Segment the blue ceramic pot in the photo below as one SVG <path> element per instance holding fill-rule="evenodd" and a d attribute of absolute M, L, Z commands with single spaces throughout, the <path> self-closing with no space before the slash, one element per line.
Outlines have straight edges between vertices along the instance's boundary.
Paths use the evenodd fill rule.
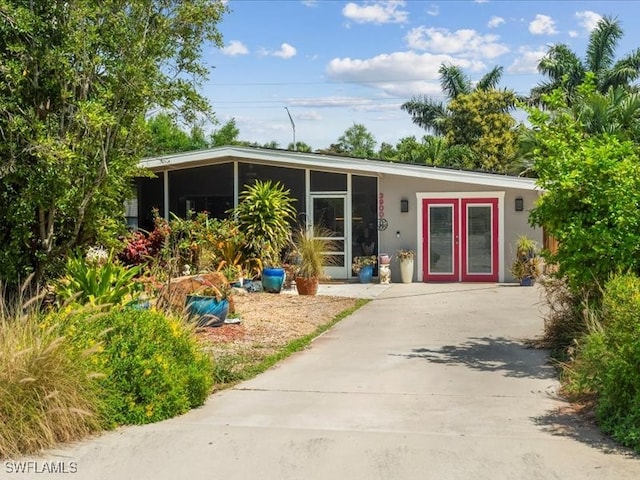
<path fill-rule="evenodd" d="M 371 265 L 366 265 L 361 268 L 359 272 L 359 279 L 360 283 L 370 283 L 372 282 L 373 272 L 373 266 Z"/>
<path fill-rule="evenodd" d="M 532 286 L 535 284 L 535 280 L 534 277 L 525 277 L 520 280 L 520 285 L 523 286 Z"/>
<path fill-rule="evenodd" d="M 279 293 L 281 290 L 284 283 L 285 277 L 285 270 L 282 268 L 266 268 L 262 270 L 262 274 L 261 278 L 263 290 L 267 292 L 274 293 Z"/>
<path fill-rule="evenodd" d="M 228 299 L 217 300 L 216 297 L 209 296 L 187 295 L 186 304 L 186 309 L 189 316 L 192 320 L 196 322 L 198 326 L 217 326 L 223 324 L 228 314 L 229 308 L 229 303 Z"/>

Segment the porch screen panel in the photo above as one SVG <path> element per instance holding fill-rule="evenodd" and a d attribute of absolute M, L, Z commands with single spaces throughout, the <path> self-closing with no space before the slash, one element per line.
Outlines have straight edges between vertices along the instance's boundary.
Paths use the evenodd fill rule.
<path fill-rule="evenodd" d="M 312 170 L 310 173 L 310 190 L 313 192 L 345 192 L 347 189 L 347 174 L 317 171 Z"/>
<path fill-rule="evenodd" d="M 135 178 L 138 204 L 138 227 L 143 230 L 150 231 L 154 229 L 154 217 L 153 213 L 156 209 L 159 216 L 164 218 L 164 186 L 163 173 L 159 173 L 154 177 L 147 177 Z"/>
<path fill-rule="evenodd" d="M 185 217 L 188 210 L 199 212 L 207 211 L 212 218 L 227 218 L 227 210 L 233 207 L 233 163 L 228 163 L 178 170 L 169 172 L 169 189 L 170 211 L 181 217 Z"/>
<path fill-rule="evenodd" d="M 467 205 L 467 273 L 474 274 L 492 274 L 492 208 L 488 205 Z"/>
<path fill-rule="evenodd" d="M 378 232 L 377 228 L 378 216 L 378 202 L 377 177 L 358 176 L 353 174 L 352 179 L 352 240 L 351 244 L 352 250 L 352 257 L 367 255 L 378 255 Z"/>
<path fill-rule="evenodd" d="M 297 212 L 306 212 L 305 173 L 304 169 L 271 166 L 240 162 L 238 168 L 239 172 L 239 185 L 240 193 L 244 190 L 247 185 L 251 185 L 257 180 L 265 181 L 280 182 L 286 189 L 290 191 L 290 196 L 295 199 L 294 206 Z M 304 224 L 304 218 L 297 219 Z"/>

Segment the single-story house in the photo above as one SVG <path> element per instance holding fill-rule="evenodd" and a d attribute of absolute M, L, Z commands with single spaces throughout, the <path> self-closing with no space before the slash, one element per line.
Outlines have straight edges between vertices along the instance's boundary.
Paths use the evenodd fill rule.
<path fill-rule="evenodd" d="M 528 214 L 540 192 L 532 179 L 496 174 L 466 171 L 412 164 L 270 149 L 231 146 L 144 159 L 140 164 L 156 174 L 156 178 L 139 178 L 137 182 L 137 200 L 130 204 L 129 219 L 132 224 L 148 230 L 152 225 L 152 209 L 156 208 L 167 218 L 170 212 L 183 217 L 188 210 L 209 212 L 212 216 L 221 217 L 236 204 L 244 186 L 256 179 L 280 181 L 296 200 L 299 221 L 309 225 L 319 224 L 332 230 L 339 247 L 335 255 L 338 264 L 327 268 L 327 274 L 336 279 L 346 279 L 352 277 L 351 264 L 354 257 L 363 255 L 394 254 L 401 248 L 416 251 L 413 280 L 420 282 L 502 282 L 513 280 L 509 270 L 517 237 L 524 234 L 542 243 L 543 232 L 528 225 Z M 399 262 L 392 262 L 392 278 L 399 278 Z"/>

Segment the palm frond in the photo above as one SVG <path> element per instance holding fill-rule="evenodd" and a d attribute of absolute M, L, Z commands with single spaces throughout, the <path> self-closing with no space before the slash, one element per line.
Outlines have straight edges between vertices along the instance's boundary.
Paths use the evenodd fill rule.
<path fill-rule="evenodd" d="M 595 29 L 591 32 L 589 41 L 586 52 L 586 63 L 588 70 L 592 71 L 599 77 L 614 64 L 615 51 L 619 40 L 622 38 L 623 32 L 617 19 L 605 15 L 598 23 Z"/>
<path fill-rule="evenodd" d="M 609 87 L 626 86 L 640 77 L 640 49 L 636 49 L 636 50 L 616 62 L 612 68 L 608 70 L 602 81 L 602 89 L 608 89 Z"/>
<path fill-rule="evenodd" d="M 441 87 L 443 91 L 451 100 L 462 94 L 467 94 L 471 92 L 471 81 L 464 73 L 460 67 L 456 65 L 446 64 L 442 64 L 439 69 Z"/>
<path fill-rule="evenodd" d="M 425 96 L 423 97 L 414 97 L 409 101 L 402 104 L 401 109 L 405 111 L 411 115 L 413 123 L 423 128 L 436 134 L 443 134 L 442 130 L 443 126 L 443 120 L 447 115 L 446 106 L 441 102 L 435 101 Z"/>
<path fill-rule="evenodd" d="M 502 66 L 496 66 L 481 78 L 476 85 L 476 90 L 491 90 L 496 88 L 502 76 L 504 70 Z"/>

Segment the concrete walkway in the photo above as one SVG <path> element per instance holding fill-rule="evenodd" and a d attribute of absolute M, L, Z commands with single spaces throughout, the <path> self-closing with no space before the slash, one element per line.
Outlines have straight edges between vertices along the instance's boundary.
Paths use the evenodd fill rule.
<path fill-rule="evenodd" d="M 313 345 L 252 380 L 212 396 L 204 407 L 178 418 L 148 426 L 124 428 L 65 450 L 52 452 L 37 461 L 74 462 L 78 473 L 49 475 L 53 478 L 98 479 L 222 479 L 226 480 L 341 479 L 355 480 L 426 479 L 442 480 L 603 479 L 640 479 L 640 460 L 613 445 L 568 410 L 567 405 L 555 395 L 558 384 L 544 352 L 525 348 L 521 340 L 537 336 L 542 330 L 538 289 L 488 284 L 394 284 L 367 291 L 374 300 L 315 341 Z M 0 469 L 0 478 L 48 478 L 46 474 L 4 475 Z M 321 287 L 321 293 L 339 294 L 350 285 Z M 354 285 L 351 291 L 362 291 L 365 287 Z"/>

